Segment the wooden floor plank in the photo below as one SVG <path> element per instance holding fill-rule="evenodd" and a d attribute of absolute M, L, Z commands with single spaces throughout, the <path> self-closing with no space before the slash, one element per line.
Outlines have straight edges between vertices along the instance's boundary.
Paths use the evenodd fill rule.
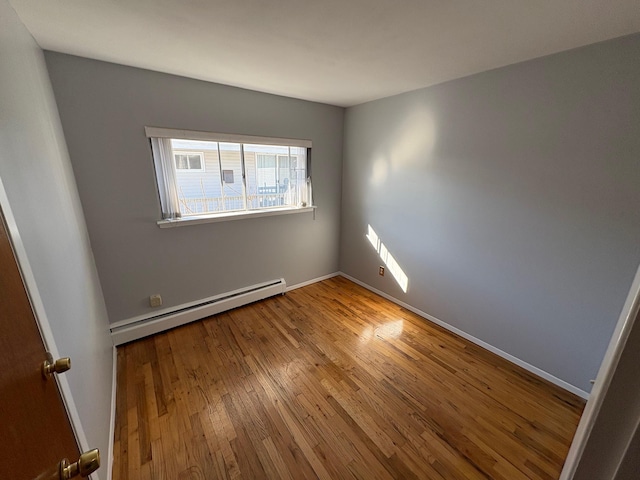
<path fill-rule="evenodd" d="M 338 276 L 306 287 L 119 347 L 113 480 L 160 479 L 448 479 L 557 479 L 584 406 L 583 400 L 497 356 Z"/>

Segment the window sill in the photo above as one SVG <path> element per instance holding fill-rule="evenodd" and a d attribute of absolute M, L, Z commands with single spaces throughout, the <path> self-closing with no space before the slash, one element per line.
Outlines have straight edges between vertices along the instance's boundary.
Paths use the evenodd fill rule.
<path fill-rule="evenodd" d="M 161 220 L 156 223 L 161 228 L 170 228 L 191 225 L 229 221 L 243 219 L 292 214 L 308 212 L 314 211 L 314 216 L 317 206 L 307 206 L 309 207 L 279 208 L 225 213 L 205 215 L 197 215 L 185 217 L 173 220 Z"/>

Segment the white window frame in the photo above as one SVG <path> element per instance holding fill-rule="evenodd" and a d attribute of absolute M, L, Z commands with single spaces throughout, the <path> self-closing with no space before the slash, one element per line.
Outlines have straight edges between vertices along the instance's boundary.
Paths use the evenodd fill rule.
<path fill-rule="evenodd" d="M 309 161 L 312 144 L 311 140 L 242 135 L 150 127 L 145 127 L 145 134 L 150 140 L 151 144 L 163 219 L 156 222 L 160 227 L 164 228 L 203 223 L 207 223 L 294 213 L 311 212 L 315 212 L 311 190 Z M 175 160 L 169 139 L 186 140 L 196 140 L 224 143 L 241 143 L 242 182 L 245 193 L 246 172 L 244 164 L 244 144 L 251 144 L 296 147 L 307 149 L 305 174 L 307 178 L 304 195 L 304 201 L 296 206 L 282 206 L 256 209 L 224 212 L 212 212 L 200 215 L 191 215 L 183 217 L 180 212 L 176 183 L 176 169 Z M 203 170 L 187 170 L 181 169 L 181 172 L 200 172 Z M 201 165 L 204 171 L 204 154 Z M 201 152 L 194 152 L 191 154 L 201 154 Z"/>
<path fill-rule="evenodd" d="M 205 166 L 205 161 L 204 152 L 190 151 L 179 151 L 177 152 L 173 152 L 174 159 L 174 163 L 176 169 L 183 173 L 189 173 L 204 172 L 206 171 Z M 200 156 L 200 160 L 201 168 L 199 169 L 194 169 L 188 168 L 186 169 L 178 168 L 175 162 L 175 156 L 177 155 L 196 156 Z"/>

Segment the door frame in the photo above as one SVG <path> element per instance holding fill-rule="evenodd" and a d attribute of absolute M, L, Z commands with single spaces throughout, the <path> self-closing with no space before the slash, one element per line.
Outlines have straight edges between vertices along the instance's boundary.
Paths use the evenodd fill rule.
<path fill-rule="evenodd" d="M 36 322 L 46 350 L 50 352 L 54 358 L 60 358 L 61 356 L 56 344 L 51 326 L 47 316 L 45 308 L 37 286 L 36 280 L 30 265 L 25 247 L 16 222 L 2 179 L 0 177 L 0 207 L 6 223 L 7 231 L 25 287 L 27 294 L 31 304 Z M 71 391 L 67 378 L 63 375 L 57 375 L 56 379 L 67 414 L 79 448 L 81 452 L 90 450 Z"/>
<path fill-rule="evenodd" d="M 630 334 L 640 310 L 640 265 L 636 273 L 609 344 L 595 380 L 594 386 L 589 397 L 581 418 L 561 473 L 560 480 L 569 480 L 573 478 L 597 419 Z"/>

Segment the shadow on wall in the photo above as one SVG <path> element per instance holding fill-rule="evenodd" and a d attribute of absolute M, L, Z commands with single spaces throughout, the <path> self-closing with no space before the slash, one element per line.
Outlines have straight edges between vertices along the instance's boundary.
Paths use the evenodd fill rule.
<path fill-rule="evenodd" d="M 375 248 L 377 253 L 404 293 L 407 293 L 408 289 L 408 277 L 376 233 L 374 229 L 369 224 L 366 236 L 370 243 Z"/>

